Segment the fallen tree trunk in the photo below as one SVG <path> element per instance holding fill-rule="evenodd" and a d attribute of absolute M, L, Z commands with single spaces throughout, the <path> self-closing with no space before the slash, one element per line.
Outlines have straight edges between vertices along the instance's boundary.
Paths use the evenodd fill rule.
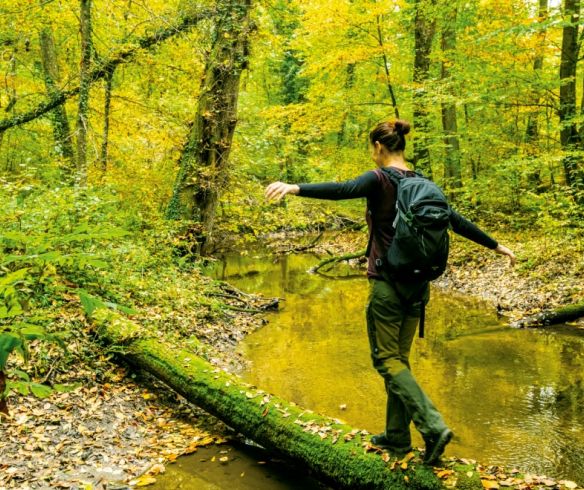
<path fill-rule="evenodd" d="M 512 327 L 525 328 L 535 328 L 548 326 L 563 323 L 584 317 L 584 302 L 574 304 L 552 310 L 546 310 L 536 314 L 525 317 L 517 321 L 512 323 Z"/>
<path fill-rule="evenodd" d="M 186 16 L 177 23 L 163 29 L 159 29 L 152 34 L 139 39 L 130 46 L 117 53 L 112 57 L 104 60 L 88 73 L 89 84 L 91 84 L 107 76 L 115 67 L 132 59 L 134 55 L 186 30 L 194 26 L 200 21 L 211 16 L 212 11 L 204 11 L 199 13 Z M 55 109 L 65 103 L 69 98 L 73 97 L 79 93 L 80 87 L 78 86 L 68 90 L 55 91 L 50 98 L 42 102 L 35 108 L 24 113 L 18 114 L 13 117 L 0 120 L 0 134 L 9 129 L 29 122 Z"/>
<path fill-rule="evenodd" d="M 357 258 L 364 257 L 366 252 L 364 249 L 360 251 L 356 252 L 333 257 L 322 260 L 319 264 L 310 269 L 310 272 L 314 273 L 319 271 L 323 267 L 328 265 L 329 267 L 339 262 L 346 261 Z"/>
<path fill-rule="evenodd" d="M 247 437 L 279 455 L 307 467 L 315 476 L 340 488 L 363 489 L 435 489 L 442 488 L 442 484 L 429 467 L 422 465 L 418 455 L 410 454 L 407 462 L 399 462 L 373 447 L 368 441 L 367 432 L 357 430 L 334 419 L 318 415 L 242 382 L 239 378 L 219 370 L 192 352 L 171 347 L 148 335 L 135 323 L 116 312 L 102 308 L 93 311 L 92 320 L 101 339 L 120 348 L 124 358 L 135 366 L 148 371 L 191 402 L 201 407 Z"/>

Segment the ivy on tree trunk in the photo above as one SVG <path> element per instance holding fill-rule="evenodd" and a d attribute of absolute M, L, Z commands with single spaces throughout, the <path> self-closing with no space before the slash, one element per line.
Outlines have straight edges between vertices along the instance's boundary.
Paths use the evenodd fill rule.
<path fill-rule="evenodd" d="M 564 0 L 564 18 L 570 19 L 562 28 L 562 43 L 560 67 L 560 99 L 559 103 L 560 133 L 560 141 L 562 148 L 566 153 L 563 159 L 563 165 L 566 183 L 576 191 L 584 192 L 584 172 L 582 168 L 582 157 L 575 152 L 582 149 L 582 141 L 579 134 L 575 118 L 576 114 L 576 84 L 577 64 L 579 55 L 578 26 L 581 8 L 580 0 Z"/>
<path fill-rule="evenodd" d="M 42 64 L 47 92 L 50 98 L 55 97 L 59 92 L 58 84 L 60 80 L 60 76 L 57 56 L 52 29 L 48 26 L 44 26 L 39 33 L 39 39 Z M 56 151 L 61 156 L 67 159 L 72 166 L 74 161 L 74 152 L 71 137 L 71 132 L 66 110 L 63 104 L 55 108 L 52 112 L 52 120 Z"/>
<path fill-rule="evenodd" d="M 445 153 L 446 151 L 444 173 L 446 187 L 451 190 L 462 187 L 461 165 L 460 158 L 460 145 L 458 133 L 457 116 L 456 104 L 451 100 L 442 101 L 441 109 L 442 115 L 442 124 L 444 135 Z M 442 81 L 448 85 L 452 84 L 452 72 L 451 68 L 453 63 L 452 57 L 456 51 L 456 28 L 457 10 L 456 5 L 448 5 L 444 18 L 442 28 L 441 44 L 443 55 L 449 58 L 442 61 L 441 72 Z M 453 97 L 454 95 L 452 88 L 448 87 L 446 91 L 449 97 Z"/>
<path fill-rule="evenodd" d="M 80 0 L 80 22 L 81 44 L 80 75 L 80 81 L 77 124 L 76 130 L 77 134 L 77 184 L 81 186 L 85 186 L 87 182 L 87 137 L 89 106 L 89 92 L 91 84 L 90 73 L 91 54 L 92 50 L 91 45 L 91 0 Z"/>
<path fill-rule="evenodd" d="M 201 224 L 201 231 L 199 235 L 199 251 L 204 254 L 209 248 L 213 231 L 217 204 L 220 194 L 226 183 L 230 150 L 237 121 L 237 105 L 241 72 L 247 67 L 248 53 L 248 39 L 252 28 L 249 17 L 251 6 L 251 0 L 224 0 L 218 3 L 214 36 L 211 49 L 206 64 L 202 81 L 197 111 L 179 162 L 179 168 L 172 197 L 167 209 L 167 218 L 175 219 L 198 220 Z"/>
<path fill-rule="evenodd" d="M 435 33 L 436 24 L 427 11 L 429 7 L 434 7 L 435 0 L 416 0 L 414 7 L 415 11 L 414 28 L 414 56 L 413 79 L 414 83 L 413 100 L 413 121 L 416 135 L 413 143 L 414 149 L 414 161 L 416 168 L 425 172 L 428 177 L 432 178 L 432 173 L 428 143 L 428 135 L 430 127 L 426 89 L 426 84 L 429 77 L 431 48 Z"/>

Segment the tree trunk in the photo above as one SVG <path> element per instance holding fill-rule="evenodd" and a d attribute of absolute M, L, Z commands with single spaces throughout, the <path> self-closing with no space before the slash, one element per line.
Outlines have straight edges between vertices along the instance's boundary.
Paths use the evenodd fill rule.
<path fill-rule="evenodd" d="M 445 187 L 450 190 L 457 189 L 462 187 L 461 167 L 460 158 L 460 148 L 458 134 L 456 104 L 452 101 L 447 101 L 441 103 L 442 120 L 442 124 L 444 135 L 445 153 L 445 165 L 444 169 Z M 442 83 L 447 84 L 451 83 L 451 69 L 456 48 L 456 31 L 457 9 L 455 4 L 444 7 L 447 9 L 442 27 L 441 44 L 443 55 L 446 59 L 442 61 L 441 74 Z M 454 96 L 452 89 L 448 88 L 446 92 L 450 97 Z M 450 198 L 455 197 L 451 191 Z"/>
<path fill-rule="evenodd" d="M 534 90 L 532 95 L 535 108 L 529 114 L 526 128 L 525 141 L 529 143 L 533 142 L 537 140 L 539 131 L 538 124 L 538 110 L 537 106 L 540 100 L 539 94 L 537 90 Z M 546 31 L 542 28 L 537 35 L 538 39 L 533 67 L 536 79 L 539 79 L 540 74 L 543 64 L 544 55 L 543 50 L 545 45 Z M 538 17 L 538 22 L 543 24 L 547 18 L 548 14 L 548 0 L 539 0 Z"/>
<path fill-rule="evenodd" d="M 80 77 L 78 111 L 76 128 L 77 138 L 77 169 L 76 184 L 82 187 L 87 184 L 87 142 L 89 107 L 89 93 L 91 84 L 90 73 L 91 56 L 92 52 L 91 41 L 91 0 L 80 0 L 80 32 L 81 40 L 80 63 Z"/>
<path fill-rule="evenodd" d="M 428 113 L 426 87 L 429 76 L 431 47 L 435 33 L 436 21 L 427 14 L 428 3 L 432 8 L 436 0 L 415 0 L 414 55 L 413 79 L 414 83 L 413 102 L 413 123 L 415 131 L 414 146 L 414 163 L 415 167 L 425 173 L 428 177 L 432 178 L 432 170 L 428 145 L 429 143 L 430 122 Z"/>
<path fill-rule="evenodd" d="M 43 68 L 46 88 L 49 98 L 55 97 L 59 92 L 58 84 L 60 81 L 60 76 L 53 34 L 50 27 L 46 26 L 40 30 L 39 37 L 42 64 Z M 69 162 L 72 170 L 74 166 L 74 153 L 70 128 L 65 107 L 62 105 L 55 108 L 52 112 L 52 118 L 56 152 L 60 156 L 66 158 Z"/>
<path fill-rule="evenodd" d="M 107 170 L 108 156 L 109 132 L 111 101 L 112 89 L 114 73 L 115 68 L 113 68 L 106 74 L 105 81 L 104 108 L 104 114 L 103 137 L 100 157 L 102 177 L 104 176 Z"/>
<path fill-rule="evenodd" d="M 110 310 L 100 309 L 93 312 L 93 322 L 101 339 L 118 347 L 123 358 L 138 368 L 151 373 L 189 401 L 201 407 L 258 444 L 312 472 L 315 476 L 337 488 L 358 489 L 441 489 L 442 484 L 429 467 L 422 465 L 416 456 L 405 464 L 399 464 L 389 455 L 381 456 L 380 451 L 370 445 L 366 432 L 355 429 L 334 419 L 319 415 L 244 383 L 238 378 L 215 367 L 192 352 L 164 345 L 155 336 L 147 337 L 137 324 Z M 455 476 L 462 478 L 471 468 L 466 466 L 464 470 L 454 467 Z M 480 488 L 480 480 L 474 467 L 475 483 Z"/>
<path fill-rule="evenodd" d="M 9 411 L 7 401 L 3 395 L 6 389 L 6 373 L 0 369 L 0 414 L 9 415 Z M 0 422 L 2 417 L 0 415 Z"/>
<path fill-rule="evenodd" d="M 389 68 L 389 63 L 385 49 L 382 31 L 381 26 L 381 16 L 377 15 L 376 19 L 377 29 L 377 38 L 379 46 L 382 51 L 382 55 L 383 65 L 385 73 L 386 79 L 386 83 L 391 102 L 394 110 L 395 117 L 399 119 L 399 112 L 395 95 L 391 81 L 390 73 Z"/>
<path fill-rule="evenodd" d="M 539 139 L 539 124 L 538 124 L 539 110 L 538 105 L 540 101 L 540 94 L 537 88 L 532 91 L 532 98 L 534 107 L 529 113 L 525 133 L 526 151 L 531 157 L 535 156 L 537 151 L 533 144 Z M 545 29 L 541 29 L 537 35 L 538 42 L 537 43 L 533 68 L 536 80 L 540 80 L 540 74 L 543 66 L 545 42 L 546 40 L 546 33 Z M 538 192 L 542 191 L 541 169 L 537 168 L 529 171 L 527 178 L 531 188 Z M 548 0 L 539 0 L 538 17 L 538 22 L 542 24 L 545 22 L 548 16 Z"/>
<path fill-rule="evenodd" d="M 555 309 L 556 310 L 546 310 L 536 314 L 521 319 L 513 323 L 512 326 L 521 328 L 532 327 L 543 327 L 567 322 L 575 320 L 584 316 L 584 302 L 580 302 L 575 304 Z"/>
<path fill-rule="evenodd" d="M 220 191 L 224 186 L 227 177 L 228 161 L 233 136 L 236 125 L 236 118 L 240 76 L 247 65 L 248 53 L 248 40 L 251 29 L 249 17 L 251 1 L 224 0 L 218 6 L 217 21 L 214 38 L 203 76 L 201 92 L 198 103 L 198 109 L 179 163 L 179 170 L 175 183 L 174 192 L 166 212 L 168 219 L 180 219 L 199 220 L 202 226 L 199 245 L 200 252 L 204 254 L 210 249 L 216 209 Z"/>
<path fill-rule="evenodd" d="M 346 127 L 348 119 L 349 119 L 350 109 L 346 109 L 343 113 L 341 121 L 340 127 L 337 133 L 337 147 L 341 147 L 345 143 L 346 135 Z M 346 75 L 345 88 L 348 92 L 353 88 L 355 79 L 355 73 L 356 63 L 349 63 L 346 67 Z"/>
<path fill-rule="evenodd" d="M 581 191 L 584 184 L 583 180 L 582 159 L 580 155 L 575 154 L 575 151 L 581 149 L 582 144 L 575 119 L 576 113 L 576 81 L 577 63 L 579 54 L 578 33 L 578 27 L 580 12 L 580 0 L 564 0 L 564 18 L 569 19 L 569 23 L 563 27 L 562 44 L 560 67 L 560 98 L 559 105 L 560 133 L 560 141 L 562 148 L 566 153 L 563 159 L 563 165 L 566 183 L 576 191 Z"/>
<path fill-rule="evenodd" d="M 200 21 L 210 17 L 211 12 L 207 10 L 185 16 L 177 23 L 156 31 L 152 34 L 136 40 L 131 47 L 122 50 L 96 67 L 92 69 L 88 78 L 93 83 L 105 77 L 110 70 L 123 63 L 131 61 L 136 54 L 155 46 L 164 41 L 193 27 Z M 51 111 L 79 93 L 81 87 L 77 87 L 64 91 L 59 91 L 51 98 L 41 103 L 37 107 L 26 112 L 0 121 L 0 134 L 13 127 L 22 125 L 38 118 Z M 118 44 L 125 44 L 121 40 Z"/>

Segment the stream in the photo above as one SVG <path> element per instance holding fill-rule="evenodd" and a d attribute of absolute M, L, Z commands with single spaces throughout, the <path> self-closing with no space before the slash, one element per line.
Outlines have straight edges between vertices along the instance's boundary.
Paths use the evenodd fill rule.
<path fill-rule="evenodd" d="M 481 301 L 434 288 L 427 312 L 425 339 L 415 339 L 411 357 L 413 372 L 456 435 L 444 455 L 462 457 L 548 477 L 584 482 L 584 338 L 570 327 L 538 330 L 509 329 L 496 315 L 493 307 Z M 305 272 L 319 261 L 316 256 L 306 254 L 285 256 L 230 256 L 214 268 L 213 274 L 245 291 L 283 298 L 281 311 L 267 315 L 268 323 L 245 339 L 237 348 L 250 363 L 241 375 L 247 381 L 299 405 L 343 420 L 349 424 L 376 433 L 383 431 L 385 412 L 385 398 L 382 379 L 371 366 L 364 316 L 368 290 L 367 279 L 348 268 L 336 267 L 345 276 L 335 279 Z M 307 483 L 281 476 L 286 470 L 262 468 L 267 485 L 256 484 L 255 488 L 308 488 Z M 239 469 L 233 467 L 230 488 L 252 488 L 238 483 Z M 422 439 L 412 426 L 414 446 L 423 447 Z M 171 488 L 204 488 L 189 485 Z"/>

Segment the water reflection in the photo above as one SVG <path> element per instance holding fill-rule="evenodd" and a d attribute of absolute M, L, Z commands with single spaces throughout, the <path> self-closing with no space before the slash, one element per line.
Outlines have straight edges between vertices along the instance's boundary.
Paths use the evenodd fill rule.
<path fill-rule="evenodd" d="M 416 340 L 412 355 L 413 371 L 457 435 L 446 453 L 555 477 L 584 482 L 584 376 L 582 371 L 584 356 L 581 337 L 550 331 L 506 329 L 497 318 L 494 310 L 479 301 L 434 290 L 427 316 L 426 338 Z M 230 257 L 219 274 L 242 289 L 285 298 L 283 310 L 270 316 L 270 323 L 246 339 L 240 349 L 253 364 L 245 376 L 248 380 L 285 398 L 374 432 L 382 431 L 384 416 L 384 395 L 381 379 L 371 367 L 365 330 L 364 311 L 368 285 L 365 278 L 339 281 L 305 273 L 318 259 L 306 255 L 277 258 Z M 416 435 L 415 444 L 423 446 L 421 439 Z"/>

